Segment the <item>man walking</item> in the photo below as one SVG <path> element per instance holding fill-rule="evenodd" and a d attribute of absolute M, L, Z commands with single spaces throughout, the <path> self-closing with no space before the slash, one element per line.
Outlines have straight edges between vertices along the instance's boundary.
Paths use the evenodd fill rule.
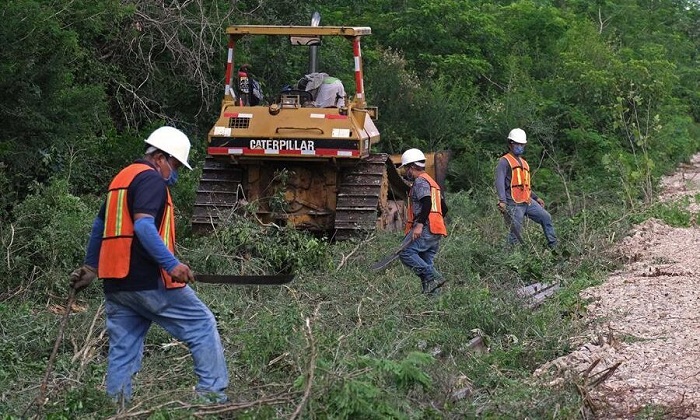
<path fill-rule="evenodd" d="M 86 287 L 97 277 L 102 278 L 105 297 L 106 325 L 109 337 L 109 346 L 106 391 L 109 397 L 121 404 L 130 400 L 132 392 L 131 377 L 140 370 L 146 333 L 154 322 L 162 327 L 174 337 L 186 344 L 191 352 L 198 381 L 195 390 L 204 402 L 224 402 L 228 399 L 224 391 L 228 384 L 228 372 L 214 315 L 186 283 L 195 280 L 192 271 L 174 256 L 175 244 L 174 209 L 169 189 L 178 179 L 178 168 L 184 166 L 191 170 L 188 159 L 191 144 L 186 135 L 179 130 L 167 126 L 156 129 L 145 141 L 148 145 L 144 156 L 122 170 L 110 183 L 105 202 L 94 221 L 83 266 L 71 274 L 71 287 L 78 291 Z"/>
<path fill-rule="evenodd" d="M 444 218 L 448 210 L 439 186 L 425 171 L 425 156 L 420 150 L 413 148 L 403 153 L 401 167 L 406 167 L 406 177 L 413 182 L 409 195 L 408 210 L 408 219 L 405 230 L 406 235 L 411 235 L 412 241 L 399 255 L 401 261 L 415 273 L 421 279 L 422 293 L 434 295 L 438 293 L 440 288 L 446 281 L 433 265 L 433 260 L 439 249 L 439 244 L 442 237 L 447 235 Z"/>
<path fill-rule="evenodd" d="M 545 202 L 531 190 L 531 178 L 529 165 L 522 156 L 527 142 L 525 131 L 519 128 L 511 129 L 508 138 L 508 145 L 509 151 L 499 159 L 495 175 L 495 186 L 498 197 L 498 210 L 503 213 L 510 230 L 508 237 L 508 244 L 514 244 L 522 241 L 522 225 L 525 215 L 542 226 L 549 248 L 555 248 L 557 240 L 551 216 L 544 208 Z"/>

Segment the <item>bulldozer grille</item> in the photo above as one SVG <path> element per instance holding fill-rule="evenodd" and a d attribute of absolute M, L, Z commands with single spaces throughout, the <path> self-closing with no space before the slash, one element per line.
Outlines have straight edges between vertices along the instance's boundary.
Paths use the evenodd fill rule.
<path fill-rule="evenodd" d="M 250 118 L 232 117 L 230 119 L 229 117 L 229 122 L 228 126 L 231 128 L 236 129 L 245 129 L 249 128 Z"/>

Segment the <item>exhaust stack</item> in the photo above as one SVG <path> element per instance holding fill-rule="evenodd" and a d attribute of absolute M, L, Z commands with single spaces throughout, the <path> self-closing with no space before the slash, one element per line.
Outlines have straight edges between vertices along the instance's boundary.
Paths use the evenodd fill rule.
<path fill-rule="evenodd" d="M 309 57 L 309 73 L 316 73 L 318 65 L 318 44 L 314 44 L 309 47 L 310 54 Z M 319 12 L 315 11 L 313 14 L 311 20 L 311 26 L 319 26 L 321 18 Z"/>

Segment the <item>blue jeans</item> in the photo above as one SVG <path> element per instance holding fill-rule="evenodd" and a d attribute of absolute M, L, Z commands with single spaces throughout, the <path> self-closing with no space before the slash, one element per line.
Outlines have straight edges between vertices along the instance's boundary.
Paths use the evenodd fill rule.
<path fill-rule="evenodd" d="M 508 244 L 515 244 L 519 242 L 514 231 L 520 233 L 522 238 L 522 226 L 525 215 L 535 222 L 541 225 L 549 247 L 555 247 L 557 243 L 557 239 L 553 225 L 551 215 L 538 203 L 534 200 L 531 200 L 530 204 L 507 204 L 507 210 L 512 221 L 508 238 Z"/>
<path fill-rule="evenodd" d="M 430 234 L 428 226 L 424 226 L 421 236 L 415 240 L 405 249 L 399 255 L 400 260 L 424 281 L 440 277 L 440 275 L 435 269 L 433 263 L 434 258 L 439 249 L 439 243 L 442 236 Z"/>
<path fill-rule="evenodd" d="M 161 326 L 173 336 L 187 345 L 192 354 L 195 372 L 199 379 L 194 391 L 201 396 L 212 397 L 214 401 L 223 402 L 228 400 L 224 391 L 228 385 L 228 373 L 221 342 L 215 318 L 207 306 L 203 304 L 189 286 L 177 289 L 166 290 L 160 281 L 160 288 L 156 290 L 105 293 L 105 304 L 106 322 L 109 339 L 108 365 L 106 383 L 106 393 L 116 401 L 129 401 L 132 393 L 131 377 L 140 370 L 146 333 L 153 322 Z"/>

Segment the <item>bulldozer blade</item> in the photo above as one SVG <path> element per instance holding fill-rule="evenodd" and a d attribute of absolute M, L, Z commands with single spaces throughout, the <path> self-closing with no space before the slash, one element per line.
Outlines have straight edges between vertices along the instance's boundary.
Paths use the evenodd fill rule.
<path fill-rule="evenodd" d="M 294 279 L 294 275 L 289 274 L 271 275 L 221 275 L 199 274 L 194 276 L 196 282 L 215 284 L 251 285 L 279 285 L 289 283 Z"/>
<path fill-rule="evenodd" d="M 398 258 L 400 253 L 409 246 L 412 241 L 412 231 L 409 231 L 404 238 L 399 248 L 394 251 L 389 255 L 381 260 L 373 264 L 370 268 L 375 271 L 381 270 L 386 267 L 391 263 Z"/>

